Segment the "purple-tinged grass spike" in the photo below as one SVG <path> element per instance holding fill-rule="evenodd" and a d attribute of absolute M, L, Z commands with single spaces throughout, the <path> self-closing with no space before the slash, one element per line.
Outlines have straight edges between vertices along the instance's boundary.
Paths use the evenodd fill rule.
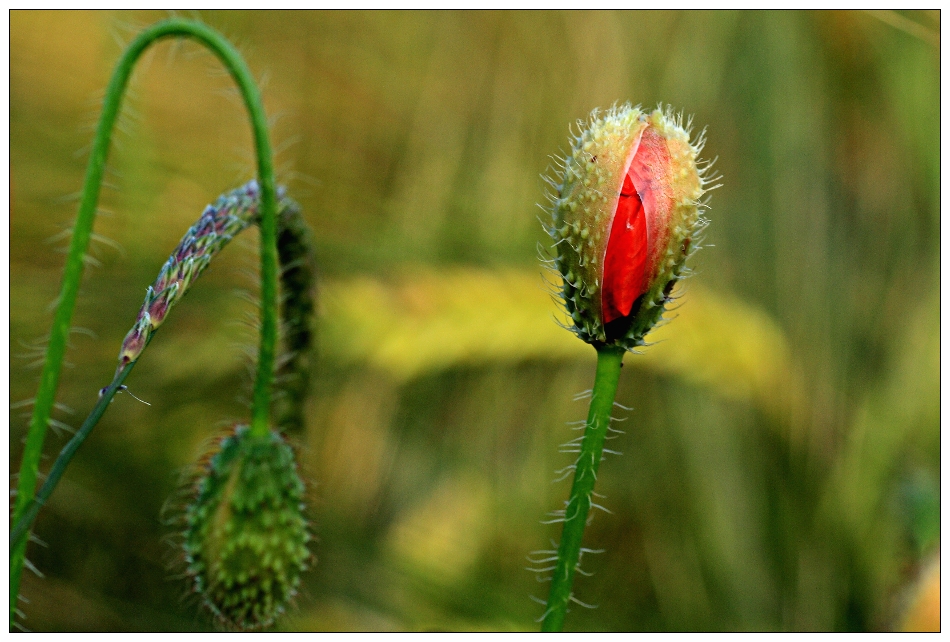
<path fill-rule="evenodd" d="M 198 221 L 187 231 L 164 265 L 155 281 L 148 291 L 133 328 L 127 336 L 119 356 L 120 367 L 138 358 L 149 334 L 160 326 L 169 311 L 187 292 L 194 281 L 205 269 L 215 255 L 223 249 L 232 238 L 258 220 L 260 191 L 255 180 L 221 196 L 213 204 L 206 207 Z M 280 190 L 278 206 L 280 210 L 286 209 L 291 202 L 284 194 L 284 190 Z"/>
<path fill-rule="evenodd" d="M 151 334 L 162 324 L 171 308 L 184 297 L 194 281 L 231 239 L 251 225 L 260 222 L 260 190 L 257 181 L 253 180 L 221 196 L 212 204 L 207 206 L 196 223 L 190 227 L 163 266 L 157 278 L 148 290 L 133 327 L 127 336 L 119 356 L 119 368 L 137 359 Z M 309 386 L 309 373 L 313 340 L 314 287 L 315 283 L 312 246 L 309 232 L 296 203 L 286 196 L 286 190 L 278 187 L 278 252 L 282 270 L 280 276 L 283 294 L 282 308 L 284 343 L 289 356 L 280 363 L 280 386 L 284 393 L 274 413 L 279 428 L 299 433 L 303 426 L 303 401 Z"/>

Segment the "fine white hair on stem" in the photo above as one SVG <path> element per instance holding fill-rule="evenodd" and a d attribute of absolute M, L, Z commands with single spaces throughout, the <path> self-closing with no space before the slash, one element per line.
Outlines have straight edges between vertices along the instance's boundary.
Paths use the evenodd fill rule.
<path fill-rule="evenodd" d="M 38 577 L 42 579 L 46 576 L 32 563 L 28 559 L 24 558 L 24 566 L 32 572 Z"/>
<path fill-rule="evenodd" d="M 572 465 L 571 467 L 554 479 L 553 479 L 551 483 L 558 483 L 567 479 L 568 479 L 576 468 L 576 465 Z"/>
<path fill-rule="evenodd" d="M 595 508 L 600 510 L 608 514 L 613 514 L 613 512 L 601 505 L 591 502 L 591 508 Z"/>
<path fill-rule="evenodd" d="M 585 603 L 576 598 L 572 593 L 570 597 L 570 601 L 575 603 L 581 606 L 581 607 L 593 610 L 598 608 L 598 605 L 594 605 Z"/>
<path fill-rule="evenodd" d="M 63 432 L 70 434 L 75 434 L 76 430 L 74 427 L 53 418 L 49 418 L 47 421 L 48 426 L 52 429 L 57 436 L 62 436 Z"/>
<path fill-rule="evenodd" d="M 553 571 L 556 567 L 556 565 L 551 565 L 546 567 L 541 568 L 525 567 L 527 571 L 539 574 L 548 572 Z M 555 560 L 558 558 L 554 558 Z"/>

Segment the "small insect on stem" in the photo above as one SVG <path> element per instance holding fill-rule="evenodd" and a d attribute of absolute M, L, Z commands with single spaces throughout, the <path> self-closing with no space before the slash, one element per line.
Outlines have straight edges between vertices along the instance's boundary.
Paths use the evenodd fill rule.
<path fill-rule="evenodd" d="M 137 400 L 146 405 L 152 406 L 151 404 L 137 397 L 129 391 L 127 385 L 121 385 L 117 388 L 117 392 L 127 392 L 132 398 Z M 102 397 L 108 389 L 108 386 L 100 389 L 98 396 L 101 400 Z"/>

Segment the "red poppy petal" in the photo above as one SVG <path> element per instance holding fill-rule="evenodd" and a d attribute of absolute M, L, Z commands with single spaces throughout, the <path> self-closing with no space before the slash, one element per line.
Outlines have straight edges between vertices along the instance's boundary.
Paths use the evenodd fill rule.
<path fill-rule="evenodd" d="M 648 128 L 642 135 L 640 144 L 627 173 L 641 199 L 646 217 L 648 248 L 646 260 L 650 266 L 645 278 L 649 279 L 653 278 L 661 260 L 660 254 L 667 246 L 671 232 L 670 226 L 674 208 L 671 187 L 673 181 L 671 160 L 667 143 L 653 128 Z"/>
<path fill-rule="evenodd" d="M 603 323 L 629 315 L 634 302 L 646 289 L 647 279 L 648 236 L 644 206 L 628 171 L 625 177 L 611 229 L 604 262 L 602 297 Z"/>

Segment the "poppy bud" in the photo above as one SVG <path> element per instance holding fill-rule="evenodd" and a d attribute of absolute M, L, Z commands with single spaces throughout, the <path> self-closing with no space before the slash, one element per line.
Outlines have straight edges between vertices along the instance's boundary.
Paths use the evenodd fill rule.
<path fill-rule="evenodd" d="M 683 275 L 686 258 L 698 247 L 697 236 L 708 223 L 700 214 L 709 179 L 703 175 L 710 165 L 697 166 L 697 157 L 703 145 L 702 136 L 694 145 L 677 115 L 657 109 L 648 115 L 638 107 L 623 106 L 612 108 L 601 117 L 596 109 L 579 134 L 571 138 L 571 154 L 563 161 L 555 179 L 547 180 L 557 191 L 551 198 L 553 226 L 548 228 L 557 254 L 552 262 L 564 280 L 559 292 L 573 332 L 590 344 L 616 344 L 629 350 L 644 345 L 643 338 L 660 319 L 674 284 Z"/>
<path fill-rule="evenodd" d="M 296 593 L 302 573 L 313 560 L 306 546 L 310 536 L 303 505 L 304 486 L 298 474 L 292 450 L 277 432 L 257 437 L 245 426 L 238 426 L 233 433 L 222 440 L 193 487 L 194 498 L 185 511 L 184 550 L 188 573 L 207 607 L 228 627 L 245 630 L 270 626 Z"/>

